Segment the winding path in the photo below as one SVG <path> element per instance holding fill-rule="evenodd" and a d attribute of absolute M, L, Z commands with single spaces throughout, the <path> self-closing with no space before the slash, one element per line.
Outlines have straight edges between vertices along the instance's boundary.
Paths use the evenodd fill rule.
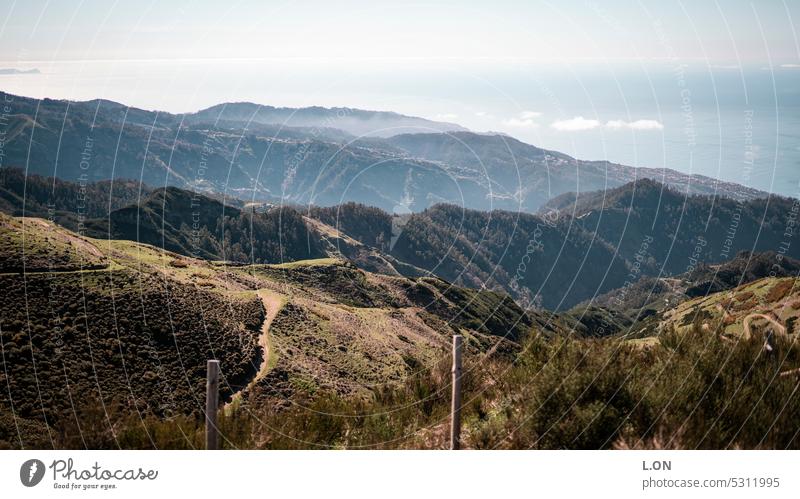
<path fill-rule="evenodd" d="M 768 321 L 776 328 L 778 333 L 782 335 L 786 335 L 786 328 L 782 325 L 774 318 L 768 315 L 760 313 L 754 313 L 750 314 L 743 319 L 743 326 L 745 340 L 746 339 L 751 337 L 751 328 L 750 324 L 752 319 L 757 318 L 762 318 Z"/>
<path fill-rule="evenodd" d="M 234 393 L 230 401 L 226 404 L 224 409 L 228 409 L 233 403 L 241 398 L 242 393 L 254 386 L 269 370 L 270 349 L 269 330 L 271 324 L 278 313 L 285 303 L 285 299 L 282 295 L 266 289 L 261 289 L 256 292 L 264 307 L 265 311 L 265 317 L 261 327 L 261 333 L 258 340 L 259 345 L 262 349 L 262 361 L 257 372 L 244 388 Z"/>
<path fill-rule="evenodd" d="M 268 366 L 270 353 L 269 330 L 271 324 L 279 311 L 283 306 L 285 302 L 283 297 L 279 294 L 265 289 L 257 290 L 257 294 L 261 300 L 265 310 L 265 318 L 261 328 L 261 334 L 259 338 L 259 344 L 262 348 L 263 353 L 261 366 L 255 377 L 248 385 L 248 387 L 260 379 L 268 370 Z"/>

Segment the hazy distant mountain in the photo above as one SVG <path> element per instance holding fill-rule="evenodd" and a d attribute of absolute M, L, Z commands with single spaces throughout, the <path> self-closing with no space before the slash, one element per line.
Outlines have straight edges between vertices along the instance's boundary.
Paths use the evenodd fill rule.
<path fill-rule="evenodd" d="M 345 125 L 352 122 L 378 129 L 393 119 L 398 132 L 408 123 L 434 123 L 397 114 L 350 110 L 338 119 L 336 109 L 310 108 L 296 111 L 288 121 L 293 127 L 251 121 L 287 118 L 291 111 L 245 104 L 222 105 L 186 116 L 136 109 L 105 100 L 74 102 L 13 97 L 8 122 L 0 125 L 5 133 L 4 164 L 26 168 L 27 172 L 81 182 L 132 178 L 152 186 L 176 186 L 208 193 L 279 203 L 331 206 L 353 201 L 396 213 L 419 212 L 441 202 L 476 209 L 533 212 L 553 198 L 574 191 L 609 189 L 646 176 L 691 193 L 714 193 L 739 200 L 763 196 L 767 194 L 738 185 L 669 170 L 641 169 L 604 162 L 582 161 L 557 152 L 540 149 L 506 136 L 463 132 L 403 134 L 387 138 L 369 137 L 356 140 Z"/>
<path fill-rule="evenodd" d="M 636 168 L 603 161 L 582 161 L 558 152 L 541 149 L 505 135 L 497 134 L 479 134 L 468 132 L 456 132 L 447 134 L 418 134 L 397 136 L 387 140 L 392 145 L 414 157 L 437 162 L 444 165 L 456 175 L 468 175 L 486 188 L 487 194 L 495 208 L 534 211 L 548 200 L 564 193 L 598 191 L 619 186 L 641 178 L 650 178 L 682 191 L 697 194 L 715 194 L 736 199 L 765 197 L 766 193 L 736 184 L 721 181 L 700 175 L 689 175 L 670 169 Z"/>
<path fill-rule="evenodd" d="M 464 127 L 455 124 L 441 122 L 384 111 L 371 111 L 349 108 L 328 108 L 316 106 L 304 108 L 291 108 L 266 106 L 244 102 L 221 104 L 187 115 L 187 121 L 194 123 L 201 122 L 233 121 L 247 123 L 257 123 L 312 128 L 330 128 L 342 130 L 356 136 L 377 137 L 389 137 L 401 134 L 412 133 L 467 131 Z"/>
<path fill-rule="evenodd" d="M 481 190 L 455 185 L 441 168 L 429 162 L 409 159 L 384 150 L 356 146 L 343 148 L 342 143 L 350 134 L 334 129 L 283 128 L 270 125 L 225 121 L 218 123 L 196 123 L 185 117 L 130 108 L 108 101 L 72 102 L 14 97 L 6 133 L 4 165 L 26 167 L 29 173 L 55 176 L 72 181 L 98 181 L 113 178 L 136 179 L 153 186 L 173 185 L 203 191 L 224 193 L 242 198 L 305 204 L 333 205 L 350 200 L 378 206 L 390 211 L 401 202 L 410 210 L 420 210 L 436 202 L 458 202 L 462 189 L 479 198 Z"/>

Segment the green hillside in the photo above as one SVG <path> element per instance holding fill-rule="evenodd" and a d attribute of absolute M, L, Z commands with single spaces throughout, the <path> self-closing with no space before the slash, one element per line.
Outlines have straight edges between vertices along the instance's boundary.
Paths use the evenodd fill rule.
<path fill-rule="evenodd" d="M 0 325 L 5 368 L 0 381 L 9 388 L 0 395 L 0 440 L 3 446 L 83 446 L 81 438 L 88 431 L 71 414 L 141 415 L 159 422 L 171 417 L 194 418 L 202 408 L 206 359 L 219 358 L 223 367 L 222 400 L 228 400 L 237 393 L 237 405 L 255 410 L 297 398 L 333 396 L 369 398 L 372 391 L 433 368 L 448 350 L 451 334 L 464 333 L 470 350 L 510 355 L 536 324 L 554 335 L 560 330 L 545 317 L 526 315 L 513 301 L 491 292 L 461 289 L 434 278 L 413 280 L 367 273 L 346 262 L 333 259 L 311 260 L 285 264 L 237 266 L 194 259 L 136 242 L 82 237 L 40 219 L 2 217 L 4 273 L 0 273 L 3 295 Z M 114 443 L 115 430 L 109 421 L 98 421 L 92 438 Z"/>

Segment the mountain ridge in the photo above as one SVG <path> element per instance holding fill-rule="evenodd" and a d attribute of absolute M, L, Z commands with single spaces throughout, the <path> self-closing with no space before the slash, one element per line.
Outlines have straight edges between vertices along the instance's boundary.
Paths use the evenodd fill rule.
<path fill-rule="evenodd" d="M 418 213 L 392 215 L 378 208 L 352 202 L 332 207 L 293 205 L 228 205 L 202 194 L 172 186 L 151 190 L 138 202 L 84 221 L 85 233 L 94 237 L 140 241 L 190 256 L 239 263 L 281 263 L 327 256 L 346 258 L 368 271 L 412 277 L 434 275 L 467 287 L 503 291 L 526 306 L 563 310 L 618 288 L 626 289 L 643 276 L 671 276 L 681 274 L 690 266 L 722 263 L 742 251 L 778 251 L 795 201 L 778 197 L 740 202 L 708 196 L 688 196 L 650 180 L 639 180 L 607 192 L 584 196 L 586 212 L 564 209 L 537 215 L 503 210 L 483 211 L 463 208 L 453 204 L 437 204 Z M 30 200 L 40 207 L 50 202 L 48 191 L 39 189 Z M 797 244 L 786 248 L 786 257 L 799 258 Z M 62 189 L 80 191 L 80 185 L 61 182 Z M 740 230 L 731 238 L 727 233 L 733 222 Z M 21 212 L 18 204 L 5 208 L 12 214 Z M 8 196 L 20 203 L 21 192 Z"/>
<path fill-rule="evenodd" d="M 344 107 L 309 106 L 300 108 L 271 106 L 242 101 L 217 104 L 185 115 L 190 122 L 214 122 L 221 120 L 254 122 L 263 124 L 282 125 L 296 127 L 335 128 L 343 130 L 355 136 L 370 136 L 387 137 L 412 130 L 467 131 L 467 129 L 457 124 L 431 120 L 419 117 L 406 115 L 392 111 L 381 111 Z M 386 126 L 387 130 L 380 130 L 380 126 Z"/>
<path fill-rule="evenodd" d="M 295 127 L 252 122 L 251 116 L 263 108 L 245 103 L 243 114 L 226 117 L 224 104 L 204 110 L 201 115 L 179 115 L 143 110 L 104 100 L 77 102 L 11 96 L 12 106 L 7 127 L 4 164 L 21 167 L 27 165 L 27 172 L 48 176 L 55 174 L 65 180 L 97 181 L 118 178 L 135 179 L 149 185 L 168 185 L 258 201 L 333 206 L 350 201 L 379 207 L 389 213 L 419 212 L 438 203 L 458 204 L 482 210 L 501 209 L 534 213 L 553 198 L 570 191 L 589 191 L 616 187 L 645 176 L 691 192 L 743 199 L 768 195 L 747 187 L 666 169 L 635 168 L 603 161 L 584 161 L 526 144 L 507 136 L 460 131 L 359 138 L 339 129 L 335 121 Z M 375 130 L 383 125 L 370 123 Z M 401 132 L 403 122 L 394 129 Z"/>

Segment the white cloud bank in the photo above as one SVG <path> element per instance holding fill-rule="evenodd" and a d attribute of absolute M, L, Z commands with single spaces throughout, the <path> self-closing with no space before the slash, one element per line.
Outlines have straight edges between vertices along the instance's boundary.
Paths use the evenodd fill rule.
<path fill-rule="evenodd" d="M 593 129 L 600 127 L 600 121 L 592 119 L 587 119 L 581 116 L 578 116 L 571 119 L 563 120 L 559 120 L 552 123 L 551 127 L 560 131 L 580 131 Z"/>
<path fill-rule="evenodd" d="M 599 120 L 593 119 L 587 119 L 582 116 L 578 116 L 573 118 L 564 120 L 559 120 L 552 123 L 551 127 L 559 131 L 565 131 L 569 132 L 590 130 L 599 128 L 603 126 L 608 129 L 613 130 L 628 129 L 641 131 L 660 130 L 664 128 L 662 123 L 656 120 L 648 119 L 644 119 L 632 121 L 616 120 L 610 120 L 603 125 Z"/>
<path fill-rule="evenodd" d="M 612 129 L 621 129 L 644 130 L 663 130 L 664 126 L 659 121 L 648 119 L 644 119 L 628 122 L 621 120 L 613 120 L 606 123 L 606 127 Z"/>
<path fill-rule="evenodd" d="M 522 111 L 517 116 L 504 121 L 503 122 L 504 125 L 515 127 L 536 127 L 540 125 L 535 121 L 542 113 L 535 111 Z"/>

